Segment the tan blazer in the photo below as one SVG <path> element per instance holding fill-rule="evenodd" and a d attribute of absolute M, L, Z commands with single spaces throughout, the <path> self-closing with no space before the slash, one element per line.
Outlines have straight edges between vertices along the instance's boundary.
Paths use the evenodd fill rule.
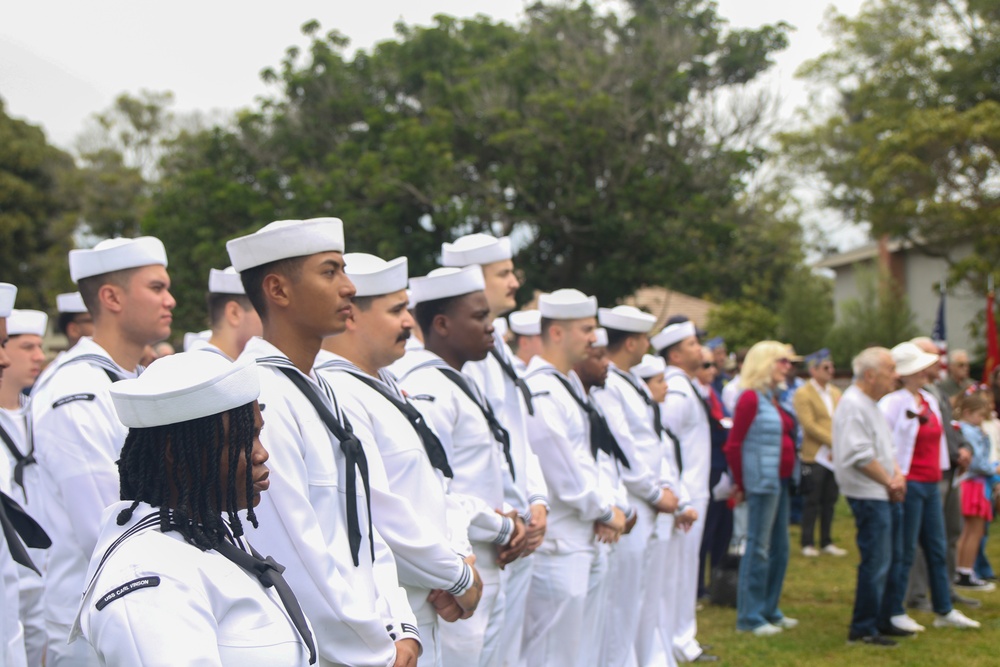
<path fill-rule="evenodd" d="M 797 418 L 803 429 L 804 434 L 800 454 L 803 463 L 814 463 L 817 452 L 822 445 L 832 445 L 832 416 L 827 410 L 822 398 L 811 382 L 807 381 L 793 394 L 793 402 Z M 831 383 L 827 385 L 834 403 L 835 409 L 841 397 L 841 390 Z"/>

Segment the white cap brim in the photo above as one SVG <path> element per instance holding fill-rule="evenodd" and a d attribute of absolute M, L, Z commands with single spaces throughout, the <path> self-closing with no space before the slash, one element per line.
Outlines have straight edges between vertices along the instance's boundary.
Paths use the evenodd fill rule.
<path fill-rule="evenodd" d="M 57 312 L 66 314 L 87 313 L 88 311 L 79 292 L 58 294 L 56 298 Z"/>
<path fill-rule="evenodd" d="M 99 243 L 92 249 L 74 249 L 69 252 L 69 265 L 71 278 L 75 283 L 79 280 L 112 272 L 154 265 L 167 266 L 167 256 L 162 242 L 158 238 L 146 236 L 132 239 L 120 238 L 106 240 Z"/>
<path fill-rule="evenodd" d="M 632 333 L 647 333 L 651 331 L 656 321 L 656 317 L 631 306 L 618 306 L 611 309 L 601 307 L 598 311 L 598 320 L 600 325 L 607 328 Z"/>
<path fill-rule="evenodd" d="M 245 295 L 245 290 L 242 284 L 240 274 L 231 266 L 223 270 L 210 269 L 208 288 L 209 293 L 217 294 Z"/>
<path fill-rule="evenodd" d="M 408 261 L 406 257 L 400 257 L 387 261 L 376 256 L 365 253 L 350 253 L 344 255 L 345 271 L 355 285 L 357 297 L 381 296 L 394 293 L 406 288 L 408 283 Z"/>
<path fill-rule="evenodd" d="M 337 218 L 315 218 L 306 220 L 283 220 L 270 223 L 255 233 L 228 241 L 226 245 L 232 265 L 237 272 L 242 272 L 248 269 L 286 259 L 309 256 L 323 252 L 345 252 L 343 222 Z"/>
<path fill-rule="evenodd" d="M 435 269 L 426 276 L 412 279 L 410 283 L 411 294 L 410 299 L 411 307 L 421 303 L 460 296 L 484 290 L 485 284 L 481 268 L 477 264 L 460 269 L 454 268 L 443 268 Z"/>
<path fill-rule="evenodd" d="M 513 254 L 509 237 L 496 238 L 487 234 L 476 233 L 464 236 L 451 243 L 442 243 L 442 265 L 446 267 L 463 267 L 471 265 L 483 265 L 511 259 Z"/>
<path fill-rule="evenodd" d="M 690 321 L 686 321 L 668 326 L 650 339 L 653 349 L 659 352 L 677 343 L 690 337 L 695 337 L 697 333 L 694 323 Z"/>
<path fill-rule="evenodd" d="M 559 320 L 572 320 L 596 316 L 598 308 L 596 297 L 586 295 L 576 289 L 561 289 L 548 294 L 542 294 L 539 298 L 539 310 L 543 318 Z"/>
<path fill-rule="evenodd" d="M 0 317 L 5 318 L 9 316 L 12 310 L 16 299 L 17 287 L 9 283 L 0 283 Z"/>
<path fill-rule="evenodd" d="M 47 330 L 48 317 L 45 312 L 34 310 L 23 310 L 13 309 L 7 319 L 7 332 L 9 336 L 31 334 L 44 337 Z"/>

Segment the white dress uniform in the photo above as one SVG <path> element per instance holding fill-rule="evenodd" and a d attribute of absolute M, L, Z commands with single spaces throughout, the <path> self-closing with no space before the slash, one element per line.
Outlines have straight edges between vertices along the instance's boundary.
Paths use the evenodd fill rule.
<path fill-rule="evenodd" d="M 159 531 L 159 510 L 141 502 L 126 525 L 118 526 L 116 516 L 132 502 L 120 502 L 106 509 L 97 548 L 87 570 L 87 584 L 72 637 L 81 636 L 95 648 L 102 665 L 170 665 L 260 667 L 308 665 L 309 651 L 273 588 L 266 589 L 253 576 L 213 549 L 205 552 L 185 541 L 181 533 Z"/>
<path fill-rule="evenodd" d="M 87 566 L 98 540 L 101 515 L 105 507 L 119 500 L 119 481 L 116 463 L 128 431 L 117 417 L 109 392 L 113 376 L 122 379 L 134 378 L 137 374 L 119 367 L 103 349 L 90 338 L 83 338 L 60 359 L 59 364 L 44 384 L 36 385 L 32 400 L 33 433 L 43 502 L 39 521 L 49 534 L 53 543 L 49 551 L 43 599 L 46 628 L 48 636 L 47 663 L 50 667 L 96 665 L 97 657 L 86 643 L 67 645 L 66 640 L 76 614 L 80 592 L 84 589 Z"/>
<path fill-rule="evenodd" d="M 477 403 L 443 373 L 442 368 L 452 370 L 439 356 L 426 349 L 408 353 L 394 368 L 400 373 L 400 384 L 440 437 L 453 471 L 452 491 L 461 497 L 469 515 L 469 537 L 483 584 L 483 593 L 477 610 L 469 620 L 440 626 L 443 660 L 445 667 L 493 667 L 501 664 L 504 599 L 499 568 L 496 562 L 496 546 L 508 544 L 514 529 L 514 522 L 496 511 L 510 509 L 505 503 L 506 489 L 512 482 L 501 444 L 497 442 L 483 413 L 481 389 L 466 378 L 470 390 L 479 393 L 482 404 Z"/>
<path fill-rule="evenodd" d="M 610 588 L 607 613 L 614 622 L 607 625 L 602 665 L 622 667 L 638 664 L 635 650 L 641 628 L 647 633 L 656 626 L 647 621 L 659 615 L 659 600 L 655 599 L 651 608 L 643 604 L 644 592 L 651 586 L 648 577 L 665 563 L 652 561 L 651 541 L 657 521 L 657 512 L 651 505 L 660 498 L 662 487 L 668 487 L 679 496 L 679 492 L 662 474 L 668 446 L 662 428 L 657 432 L 652 399 L 644 381 L 627 370 L 620 370 L 611 363 L 605 387 L 591 390 L 593 399 L 606 415 L 611 430 L 630 462 L 631 468 L 621 470 L 622 481 L 628 491 L 629 504 L 637 511 L 637 522 L 630 533 L 622 536 L 613 553 L 610 566 L 615 577 L 615 586 Z M 645 647 L 649 641 L 648 633 L 640 643 Z M 642 659 L 646 661 L 649 657 L 645 648 Z"/>
<path fill-rule="evenodd" d="M 358 521 L 362 534 L 357 567 L 349 546 L 346 492 L 348 474 L 356 476 L 356 470 L 346 470 L 346 458 L 336 437 L 329 431 L 310 401 L 280 369 L 287 368 L 299 373 L 283 353 L 267 341 L 253 337 L 237 362 L 258 363 L 261 389 L 259 400 L 265 425 L 260 439 L 269 453 L 270 487 L 255 512 L 259 519 L 259 530 L 247 530 L 252 542 L 287 568 L 285 576 L 314 628 L 320 665 L 392 666 L 396 655 L 394 642 L 406 638 L 419 639 L 415 618 L 409 607 L 405 592 L 399 585 L 393 556 L 376 529 L 369 535 L 369 519 L 365 489 L 359 478 L 356 483 Z M 341 419 L 340 411 L 313 375 L 303 376 L 323 397 L 328 408 Z M 375 560 L 370 552 L 370 539 L 374 541 Z"/>
<path fill-rule="evenodd" d="M 462 370 L 480 386 L 498 418 L 510 435 L 510 449 L 514 467 L 514 482 L 505 500 L 522 514 L 527 524 L 530 520 L 530 506 L 536 504 L 548 507 L 547 488 L 536 456 L 530 447 L 527 430 L 528 408 L 525 395 L 514 379 L 504 368 L 505 363 L 520 377 L 512 361 L 516 358 L 496 328 L 494 334 L 494 348 L 496 356 L 492 352 L 483 361 L 466 363 Z M 524 663 L 521 654 L 525 610 L 532 576 L 534 558 L 529 555 L 507 565 L 501 574 L 505 599 L 505 621 L 502 634 L 505 645 L 503 665 L 507 667 L 518 667 Z"/>
<path fill-rule="evenodd" d="M 0 446 L 7 456 L 0 455 L 0 490 L 13 498 L 37 521 L 42 513 L 39 472 L 37 465 L 32 464 L 33 456 L 30 433 L 31 429 L 29 408 L 27 399 L 22 398 L 22 406 L 16 410 L 0 409 L 0 439 L 5 440 Z M 19 616 L 24 634 L 24 647 L 28 662 L 32 665 L 41 665 L 47 641 L 43 611 L 43 577 L 29 568 L 18 565 L 19 585 Z M 44 575 L 49 550 L 28 548 L 32 561 Z M 18 484 L 15 471 L 19 470 L 23 486 Z M 18 460 L 24 461 L 19 468 Z"/>
<path fill-rule="evenodd" d="M 209 340 L 201 338 L 195 338 L 190 344 L 189 348 L 185 348 L 185 351 L 202 351 L 216 354 L 231 361 L 233 361 L 228 355 L 219 348 L 209 342 Z"/>
<path fill-rule="evenodd" d="M 419 433 L 402 412 L 377 390 L 359 378 L 366 377 L 371 382 L 377 382 L 400 401 L 408 401 L 392 378 L 385 373 L 374 379 L 344 357 L 321 349 L 314 371 L 328 382 L 366 450 L 372 493 L 372 513 L 375 526 L 393 552 L 400 580 L 416 618 L 423 647 L 420 663 L 439 667 L 441 663 L 437 612 L 427 598 L 433 589 L 442 589 L 456 596 L 465 593 L 473 583 L 472 569 L 462 559 L 473 551 L 468 541 L 468 518 L 456 498 L 448 494 L 450 479 L 432 464 Z"/>
<path fill-rule="evenodd" d="M 589 592 L 594 591 L 590 575 L 601 576 L 602 550 L 598 549 L 594 532 L 594 521 L 611 521 L 615 502 L 602 482 L 598 463 L 591 452 L 588 418 L 557 376 L 558 372 L 548 361 L 536 356 L 529 362 L 526 380 L 533 396 L 535 414 L 529 418 L 529 435 L 532 447 L 539 459 L 549 493 L 550 512 L 544 542 L 537 551 L 524 632 L 524 654 L 527 665 L 534 667 L 573 667 L 593 663 L 595 655 L 580 655 L 580 639 L 587 632 L 583 627 Z M 585 395 L 575 372 L 561 378 L 571 383 L 580 398 Z"/>
<path fill-rule="evenodd" d="M 692 661 L 703 651 L 696 639 L 697 627 L 695 608 L 697 595 L 697 573 L 705 517 L 710 496 L 709 481 L 711 457 L 711 438 L 709 417 L 702 398 L 688 376 L 678 367 L 668 366 L 665 376 L 669 389 L 663 409 L 664 424 L 679 438 L 682 459 L 680 463 L 682 483 L 691 505 L 697 512 L 699 517 L 688 532 L 676 535 L 678 547 L 676 603 L 673 607 L 675 623 L 673 645 L 675 657 L 680 661 Z"/>

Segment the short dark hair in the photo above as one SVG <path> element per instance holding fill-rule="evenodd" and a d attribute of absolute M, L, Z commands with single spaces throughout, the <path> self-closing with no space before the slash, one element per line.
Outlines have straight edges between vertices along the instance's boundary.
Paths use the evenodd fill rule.
<path fill-rule="evenodd" d="M 105 273 L 80 279 L 77 283 L 78 290 L 85 305 L 92 315 L 99 314 L 99 298 L 98 294 L 101 287 L 107 284 L 111 284 L 123 289 L 127 288 L 129 280 L 138 268 L 129 268 Z"/>
<path fill-rule="evenodd" d="M 448 315 L 453 304 L 458 300 L 467 295 L 459 295 L 461 296 L 449 297 L 428 301 L 421 302 L 416 305 L 414 311 L 414 316 L 425 337 L 428 336 L 432 328 L 434 320 L 439 314 Z"/>
<path fill-rule="evenodd" d="M 305 257 L 301 256 L 274 261 L 254 267 L 247 268 L 240 272 L 241 281 L 249 301 L 263 320 L 267 318 L 267 305 L 262 286 L 263 279 L 269 274 L 276 273 L 288 278 L 294 283 L 301 279 L 302 267 Z"/>
<path fill-rule="evenodd" d="M 226 307 L 229 302 L 235 302 L 245 311 L 251 311 L 254 307 L 247 296 L 238 294 L 213 293 L 209 292 L 206 299 L 210 326 L 215 326 L 218 321 L 222 319 Z"/>
<path fill-rule="evenodd" d="M 375 298 L 374 296 L 354 296 L 352 299 L 352 305 L 358 308 L 360 311 L 365 312 L 371 308 Z"/>
<path fill-rule="evenodd" d="M 677 349 L 680 344 L 684 339 L 672 344 L 662 349 L 659 353 L 662 358 L 670 365 L 670 354 L 673 350 Z"/>
<path fill-rule="evenodd" d="M 641 335 L 637 333 L 604 327 L 607 333 L 608 343 L 606 347 L 609 353 L 613 353 L 618 351 L 630 337 Z"/>
<path fill-rule="evenodd" d="M 540 317 L 540 334 L 543 342 L 547 342 L 549 339 L 549 328 L 560 320 L 544 317 Z"/>
<path fill-rule="evenodd" d="M 56 330 L 68 337 L 68 326 L 75 321 L 77 316 L 83 313 L 60 312 L 56 320 Z"/>
<path fill-rule="evenodd" d="M 120 499 L 133 501 L 131 506 L 119 513 L 117 521 L 120 526 L 129 521 L 139 502 L 160 508 L 161 531 L 177 530 L 190 543 L 204 550 L 212 548 L 226 538 L 226 529 L 221 520 L 221 512 L 226 512 L 233 535 L 237 537 L 244 533 L 236 504 L 236 483 L 245 483 L 249 505 L 246 518 L 257 528 L 257 520 L 252 506 L 253 486 L 251 458 L 254 441 L 254 417 L 253 402 L 228 411 L 228 439 L 224 434 L 222 413 L 158 427 L 130 429 L 119 457 Z M 228 462 L 228 492 L 225 499 L 220 481 L 220 462 L 225 452 Z M 246 460 L 246 474 L 244 480 L 235 480 L 239 457 Z M 167 507 L 171 502 L 171 487 L 176 489 L 177 497 L 173 507 Z M 168 467 L 166 455 L 169 446 L 174 464 Z"/>

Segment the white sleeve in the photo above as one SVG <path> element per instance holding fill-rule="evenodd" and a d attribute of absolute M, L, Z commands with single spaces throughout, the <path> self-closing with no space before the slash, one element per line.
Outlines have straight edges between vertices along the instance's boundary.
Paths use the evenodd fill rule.
<path fill-rule="evenodd" d="M 620 470 L 621 480 L 627 490 L 637 497 L 651 504 L 659 499 L 661 492 L 661 486 L 659 482 L 659 471 L 651 470 L 639 454 L 634 436 L 629 425 L 620 394 L 617 390 L 610 388 L 591 392 L 592 399 L 596 402 L 603 413 L 611 431 L 630 464 L 629 469 L 622 466 Z"/>
<path fill-rule="evenodd" d="M 318 515 L 311 494 L 315 485 L 317 494 L 330 494 L 329 486 L 338 485 L 337 478 L 312 481 L 309 477 L 303 444 L 305 437 L 278 396 L 260 398 L 267 406 L 261 439 L 268 452 L 271 484 L 255 511 L 261 526 L 249 537 L 263 554 L 272 556 L 286 568 L 284 575 L 295 592 L 302 608 L 313 626 L 318 654 L 327 662 L 364 667 L 391 667 L 395 661 L 395 646 L 385 627 L 393 621 L 383 615 L 388 609 L 375 609 L 364 595 L 353 590 L 351 582 L 361 576 L 354 567 L 347 534 L 341 518 L 325 516 L 326 512 L 345 512 L 342 504 L 323 509 L 324 516 Z M 368 545 L 362 543 L 361 558 L 368 557 Z M 278 384 L 275 377 L 264 377 L 271 385 Z"/>
<path fill-rule="evenodd" d="M 529 418 L 529 431 L 532 445 L 544 473 L 551 497 L 556 497 L 577 511 L 582 521 L 610 521 L 613 516 L 611 501 L 601 492 L 597 464 L 590 452 L 589 444 L 576 445 L 569 441 L 560 425 L 565 421 L 561 405 L 549 396 L 535 396 L 535 415 Z"/>
<path fill-rule="evenodd" d="M 541 467 L 539 460 L 534 452 L 530 442 L 525 445 L 528 500 L 529 505 L 540 504 L 548 508 L 548 490 Z"/>
<path fill-rule="evenodd" d="M 219 666 L 223 665 L 219 650 L 218 624 L 211 604 L 204 591 L 196 586 L 197 578 L 177 577 L 156 571 L 159 585 L 132 591 L 98 610 L 94 604 L 87 604 L 87 637 L 104 665 L 142 665 L 146 667 L 172 667 L 176 665 Z M 134 577 L 139 578 L 144 573 L 136 572 Z"/>

